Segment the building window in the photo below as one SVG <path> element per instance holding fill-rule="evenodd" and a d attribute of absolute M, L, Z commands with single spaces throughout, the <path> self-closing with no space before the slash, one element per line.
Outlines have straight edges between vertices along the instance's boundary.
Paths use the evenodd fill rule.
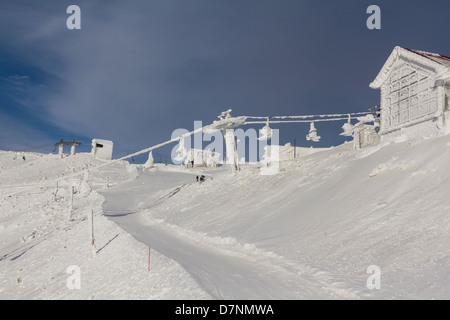
<path fill-rule="evenodd" d="M 406 64 L 391 73 L 390 77 L 385 86 L 385 96 L 383 100 L 385 102 L 384 111 L 384 118 L 383 122 L 385 130 L 398 127 L 408 122 L 430 114 L 436 111 L 436 100 L 434 95 L 433 84 L 430 77 L 427 73 L 415 69 Z"/>

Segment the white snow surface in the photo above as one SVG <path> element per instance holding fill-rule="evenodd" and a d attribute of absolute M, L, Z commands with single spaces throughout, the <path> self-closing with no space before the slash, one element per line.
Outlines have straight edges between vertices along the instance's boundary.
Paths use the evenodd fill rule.
<path fill-rule="evenodd" d="M 152 168 L 121 162 L 95 169 L 101 162 L 84 153 L 60 159 L 56 155 L 26 154 L 26 161 L 10 152 L 0 152 L 0 299 L 450 299 L 450 172 L 447 168 L 450 161 L 450 136 L 445 136 L 354 151 L 350 143 L 284 162 L 277 175 L 261 175 L 257 165 L 243 165 L 236 175 L 229 167 L 188 169 L 180 166 L 156 165 Z M 66 268 L 73 265 L 80 266 L 81 289 L 68 289 Z M 369 289 L 367 267 L 377 265 L 381 270 L 380 289 Z M 91 251 L 89 213 L 94 210 L 95 256 Z M 72 216 L 70 206 L 70 186 L 75 188 Z M 81 173 L 77 180 L 72 174 L 90 169 L 87 178 Z M 207 181 L 196 183 L 196 175 L 206 175 Z"/>

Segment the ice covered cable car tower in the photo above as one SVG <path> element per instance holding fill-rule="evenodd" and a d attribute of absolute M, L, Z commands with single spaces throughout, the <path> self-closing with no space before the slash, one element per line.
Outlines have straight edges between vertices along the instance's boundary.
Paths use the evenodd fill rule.
<path fill-rule="evenodd" d="M 354 139 L 354 149 L 357 149 L 378 143 L 379 139 L 378 131 L 379 123 L 376 117 L 373 116 L 373 111 L 360 112 L 345 114 L 310 115 L 294 116 L 276 116 L 266 117 L 245 116 L 231 117 L 231 108 L 218 115 L 219 120 L 215 120 L 212 124 L 205 126 L 161 144 L 161 146 L 174 141 L 178 141 L 177 156 L 174 160 L 183 161 L 187 158 L 187 154 L 183 139 L 197 132 L 211 133 L 221 131 L 225 140 L 226 164 L 231 165 L 234 171 L 239 170 L 239 157 L 237 149 L 237 142 L 234 129 L 240 126 L 258 124 L 266 124 L 260 131 L 260 135 L 257 141 L 262 141 L 259 147 L 260 151 L 263 144 L 265 153 L 261 162 L 266 164 L 265 168 L 271 170 L 263 170 L 262 174 L 272 174 L 263 172 L 277 171 L 280 159 L 279 154 L 280 146 L 275 144 L 279 142 L 278 129 L 274 135 L 274 130 L 270 128 L 270 124 L 309 123 L 311 128 L 306 136 L 307 141 L 318 142 L 321 138 L 318 134 L 314 123 L 336 121 L 349 121 L 342 127 L 345 132 L 340 135 L 347 136 L 352 136 Z M 350 124 L 352 119 L 356 119 L 359 121 L 354 125 Z M 267 145 L 267 140 L 271 140 L 271 146 Z M 372 125 L 367 125 L 371 122 L 375 123 Z"/>
<path fill-rule="evenodd" d="M 233 170 L 239 170 L 239 165 L 235 134 L 233 129 L 245 124 L 246 118 L 244 117 L 232 117 L 231 114 L 232 109 L 227 109 L 229 110 L 223 112 L 218 116 L 219 120 L 214 121 L 211 125 L 205 127 L 204 132 L 210 133 L 216 131 L 221 130 L 223 134 L 225 142 L 226 154 L 226 163 L 232 166 Z"/>
<path fill-rule="evenodd" d="M 346 114 L 313 115 L 293 116 L 281 116 L 263 117 L 247 116 L 231 117 L 231 108 L 218 115 L 219 120 L 214 121 L 211 125 L 206 126 L 203 131 L 208 133 L 220 130 L 223 134 L 225 142 L 226 152 L 226 163 L 232 166 L 234 170 L 239 170 L 239 159 L 237 149 L 237 143 L 234 129 L 240 126 L 258 124 L 266 124 L 260 131 L 259 141 L 264 141 L 271 140 L 273 135 L 273 131 L 270 127 L 270 123 L 286 124 L 291 123 L 310 123 L 310 128 L 309 132 L 306 136 L 307 141 L 317 142 L 321 139 L 314 124 L 319 122 L 342 121 L 348 120 L 342 128 L 345 131 L 340 135 L 347 136 L 352 136 L 354 139 L 354 149 L 359 149 L 379 142 L 378 127 L 378 122 L 371 112 L 361 112 Z M 279 146 L 273 144 L 272 140 L 272 144 L 264 146 L 265 154 L 262 162 L 266 163 L 267 167 L 274 165 L 276 166 L 279 161 Z M 359 120 L 355 125 L 350 124 L 352 119 Z M 277 134 L 276 139 L 275 143 L 279 142 Z M 183 144 L 180 140 L 180 149 Z M 373 125 L 367 124 L 373 122 Z"/>

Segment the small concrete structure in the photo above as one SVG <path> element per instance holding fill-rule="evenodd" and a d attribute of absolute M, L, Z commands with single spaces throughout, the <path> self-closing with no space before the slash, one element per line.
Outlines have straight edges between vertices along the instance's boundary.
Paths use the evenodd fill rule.
<path fill-rule="evenodd" d="M 109 140 L 97 139 L 93 139 L 92 142 L 92 146 L 91 153 L 95 158 L 105 160 L 112 160 L 113 144 L 113 142 Z"/>

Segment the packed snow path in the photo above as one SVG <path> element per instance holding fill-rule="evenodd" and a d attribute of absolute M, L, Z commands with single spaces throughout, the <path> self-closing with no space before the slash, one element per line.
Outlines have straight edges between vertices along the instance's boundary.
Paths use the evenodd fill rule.
<path fill-rule="evenodd" d="M 175 172 L 145 172 L 134 181 L 123 184 L 102 193 L 106 199 L 104 206 L 105 214 L 133 236 L 151 248 L 178 262 L 205 290 L 212 297 L 216 299 L 287 299 L 322 298 L 351 297 L 353 293 L 329 287 L 326 282 L 317 277 L 318 272 L 312 268 L 291 263 L 278 256 L 258 249 L 248 250 L 243 246 L 236 246 L 231 250 L 212 238 L 172 225 L 158 219 L 152 219 L 144 216 L 153 206 L 164 205 L 164 200 L 169 198 L 175 194 L 182 188 L 191 187 L 195 183 L 195 175 Z M 160 190 L 165 190 L 162 196 Z M 322 278 L 325 272 L 320 272 Z"/>

